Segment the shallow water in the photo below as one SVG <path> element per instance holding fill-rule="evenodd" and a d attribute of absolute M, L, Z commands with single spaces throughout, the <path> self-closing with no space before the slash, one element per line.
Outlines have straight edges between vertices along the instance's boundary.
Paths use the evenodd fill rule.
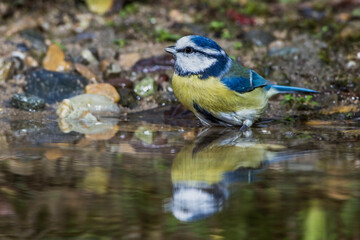
<path fill-rule="evenodd" d="M 204 129 L 192 117 L 174 116 L 162 111 L 151 111 L 141 116 L 135 115 L 120 119 L 104 118 L 105 123 L 98 132 L 82 124 L 70 124 L 75 131 L 64 133 L 55 118 L 40 122 L 32 120 L 1 119 L 2 124 L 9 127 L 1 133 L 0 174 L 0 239 L 253 239 L 360 239 L 360 181 L 360 142 L 346 134 L 346 130 L 355 130 L 359 127 L 358 123 L 308 126 L 300 124 L 296 126 L 273 122 L 253 128 L 251 132 L 244 133 L 235 129 L 216 128 Z"/>

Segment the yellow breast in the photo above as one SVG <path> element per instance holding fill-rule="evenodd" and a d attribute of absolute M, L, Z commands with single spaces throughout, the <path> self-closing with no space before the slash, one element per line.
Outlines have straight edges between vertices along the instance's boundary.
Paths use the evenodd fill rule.
<path fill-rule="evenodd" d="M 218 113 L 226 113 L 235 112 L 248 109 L 253 109 L 257 111 L 261 114 L 267 106 L 267 99 L 265 90 L 261 88 L 257 88 L 250 92 L 244 93 L 241 94 L 231 90 L 221 83 L 219 79 L 212 77 L 204 80 L 199 78 L 198 76 L 193 75 L 189 77 L 182 77 L 176 74 L 173 75 L 172 82 L 173 89 L 175 94 L 182 104 L 195 113 L 197 113 L 193 106 L 195 101 L 199 106 L 216 115 Z"/>

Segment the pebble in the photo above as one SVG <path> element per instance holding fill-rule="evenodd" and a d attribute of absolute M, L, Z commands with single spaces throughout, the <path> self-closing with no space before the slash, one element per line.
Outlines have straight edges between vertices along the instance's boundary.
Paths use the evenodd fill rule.
<path fill-rule="evenodd" d="M 25 57 L 24 61 L 27 66 L 32 67 L 38 67 L 39 65 L 39 63 L 31 56 L 29 55 Z"/>
<path fill-rule="evenodd" d="M 111 84 L 107 83 L 100 83 L 96 84 L 91 84 L 87 85 L 85 89 L 85 93 L 95 94 L 99 94 L 105 96 L 109 98 L 114 102 L 118 102 L 120 100 L 120 96 L 117 91 Z"/>
<path fill-rule="evenodd" d="M 60 118 L 77 119 L 81 119 L 85 117 L 92 116 L 88 114 L 107 113 L 107 112 L 114 113 L 119 113 L 120 111 L 119 107 L 109 98 L 105 96 L 97 94 L 82 94 L 69 99 L 64 99 L 59 105 L 56 112 L 59 117 Z"/>
<path fill-rule="evenodd" d="M 169 54 L 164 55 L 154 56 L 147 58 L 142 59 L 138 61 L 137 61 L 131 69 L 132 71 L 137 72 L 144 72 L 142 73 L 155 72 L 160 71 L 173 70 L 175 61 L 173 57 Z"/>
<path fill-rule="evenodd" d="M 178 103 L 178 100 L 173 92 L 163 91 L 165 92 L 159 92 L 155 97 L 156 101 L 159 105 L 164 106 L 169 104 Z"/>
<path fill-rule="evenodd" d="M 271 56 L 281 56 L 290 55 L 296 53 L 297 53 L 301 50 L 299 48 L 295 47 L 286 47 L 282 48 L 273 48 L 268 51 L 268 55 Z"/>
<path fill-rule="evenodd" d="M 33 16 L 25 15 L 25 16 L 9 25 L 9 26 L 4 35 L 6 36 L 4 37 L 9 37 L 13 35 L 26 29 L 36 28 L 38 26 L 40 18 Z"/>
<path fill-rule="evenodd" d="M 131 108 L 132 109 L 136 107 L 137 105 L 137 97 L 134 91 L 128 88 L 119 88 L 121 89 L 117 89 L 120 96 L 120 99 L 119 104 L 125 107 Z"/>
<path fill-rule="evenodd" d="M 357 66 L 355 65 L 357 65 L 355 61 L 350 61 L 348 63 L 347 61 L 346 67 L 348 68 L 352 68 Z"/>
<path fill-rule="evenodd" d="M 110 61 L 106 60 L 102 60 L 100 66 L 101 71 L 104 72 L 105 72 L 107 68 L 110 64 Z"/>
<path fill-rule="evenodd" d="M 108 83 L 115 87 L 116 88 L 126 88 L 133 89 L 134 83 L 130 80 L 124 77 L 119 77 L 121 78 L 114 78 L 107 80 L 107 84 Z"/>
<path fill-rule="evenodd" d="M 156 85 L 154 79 L 150 77 L 146 77 L 139 82 L 135 84 L 134 90 L 137 95 L 141 97 L 146 97 L 150 96 L 154 94 L 156 90 Z"/>
<path fill-rule="evenodd" d="M 75 70 L 91 82 L 94 83 L 98 82 L 97 76 L 88 68 L 84 65 L 79 63 L 75 63 L 77 64 L 74 64 Z"/>
<path fill-rule="evenodd" d="M 42 69 L 36 69 L 28 74 L 25 79 L 26 80 L 26 84 L 24 88 L 25 93 L 31 94 L 39 97 L 44 99 L 46 103 L 53 104 L 53 103 L 62 101 L 63 99 L 71 97 L 83 92 L 83 90 L 88 83 L 87 79 L 83 77 L 76 74 L 59 72 L 49 71 Z"/>
<path fill-rule="evenodd" d="M 42 53 L 38 53 L 41 55 L 41 54 L 46 52 L 47 48 L 47 45 L 46 45 L 44 36 L 38 31 L 31 29 L 26 29 L 20 33 L 21 36 L 26 39 L 30 41 L 32 45 L 32 47 L 40 51 Z"/>
<path fill-rule="evenodd" d="M 120 77 L 121 73 L 122 70 L 118 64 L 114 63 L 110 63 L 107 67 L 105 71 L 103 71 L 103 75 L 104 79 L 107 79 Z"/>
<path fill-rule="evenodd" d="M 130 70 L 133 65 L 141 58 L 140 54 L 136 52 L 132 52 L 134 53 L 125 53 L 120 55 L 119 65 L 126 70 Z"/>
<path fill-rule="evenodd" d="M 30 48 L 24 43 L 20 43 L 16 44 L 17 49 L 22 52 L 29 52 L 30 50 Z"/>
<path fill-rule="evenodd" d="M 251 30 L 247 32 L 246 31 L 244 39 L 248 41 L 255 45 L 260 46 L 266 46 L 275 40 L 275 38 L 271 33 L 261 30 Z"/>
<path fill-rule="evenodd" d="M 0 82 L 8 80 L 10 78 L 14 68 L 14 62 L 12 61 L 8 61 L 4 63 L 2 64 L 4 65 L 0 66 Z"/>
<path fill-rule="evenodd" d="M 14 94 L 12 98 L 10 103 L 13 107 L 33 112 L 44 109 L 45 107 L 45 102 L 43 99 L 33 95 L 21 93 L 22 94 Z"/>
<path fill-rule="evenodd" d="M 57 45 L 52 43 L 49 47 L 45 57 L 43 61 L 43 66 L 46 70 L 53 71 L 69 71 L 71 68 L 71 63 L 65 61 L 65 55 L 61 48 Z"/>
<path fill-rule="evenodd" d="M 353 39 L 355 40 L 360 39 L 360 20 L 356 20 L 358 21 L 353 21 L 349 22 L 346 26 L 340 33 L 340 37 L 344 39 Z"/>
<path fill-rule="evenodd" d="M 326 15 L 325 11 L 318 11 L 308 6 L 306 6 L 299 9 L 300 16 L 301 15 L 305 18 L 311 18 L 309 19 L 319 20 L 323 19 Z"/>
<path fill-rule="evenodd" d="M 87 62 L 92 63 L 97 62 L 97 59 L 93 52 L 89 49 L 84 49 L 81 53 L 81 55 Z"/>
<path fill-rule="evenodd" d="M 161 85 L 161 84 L 165 82 L 169 82 L 169 78 L 170 79 L 168 75 L 163 73 L 164 74 L 160 74 L 157 79 L 157 83 Z"/>

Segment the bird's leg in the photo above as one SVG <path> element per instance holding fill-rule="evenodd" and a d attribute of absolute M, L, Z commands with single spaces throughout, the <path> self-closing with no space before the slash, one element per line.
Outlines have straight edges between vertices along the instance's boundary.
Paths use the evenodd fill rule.
<path fill-rule="evenodd" d="M 250 128 L 252 126 L 253 122 L 252 120 L 248 119 L 246 119 L 243 123 L 242 127 L 240 129 L 243 133 L 246 138 L 251 137 L 252 137 L 252 132 Z"/>

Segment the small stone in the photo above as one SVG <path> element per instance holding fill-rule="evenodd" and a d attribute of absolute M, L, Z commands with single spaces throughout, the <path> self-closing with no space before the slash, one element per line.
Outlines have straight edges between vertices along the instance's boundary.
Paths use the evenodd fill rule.
<path fill-rule="evenodd" d="M 36 96 L 28 94 L 22 94 L 24 93 L 20 94 L 14 94 L 10 102 L 13 107 L 21 109 L 32 112 L 40 110 L 45 108 L 45 101 L 42 99 Z"/>
<path fill-rule="evenodd" d="M 269 44 L 269 51 L 271 51 L 273 49 L 277 49 L 284 48 L 285 46 L 285 45 L 284 41 L 280 40 L 276 40 L 272 42 Z"/>
<path fill-rule="evenodd" d="M 251 30 L 247 32 L 246 31 L 244 39 L 248 41 L 255 45 L 260 46 L 266 46 L 275 40 L 275 37 L 270 33 L 265 31 L 259 30 Z"/>
<path fill-rule="evenodd" d="M 133 65 L 141 58 L 140 54 L 136 52 L 132 52 L 134 53 L 125 53 L 120 55 L 119 65 L 126 70 L 130 70 Z"/>
<path fill-rule="evenodd" d="M 165 91 L 166 92 L 159 92 L 155 97 L 156 101 L 160 106 L 164 106 L 169 104 L 178 103 L 178 100 L 173 92 L 169 92 Z"/>
<path fill-rule="evenodd" d="M 290 55 L 296 53 L 297 53 L 301 50 L 299 48 L 295 47 L 286 47 L 282 48 L 273 48 L 268 51 L 268 55 L 271 56 L 283 56 Z"/>
<path fill-rule="evenodd" d="M 38 67 L 39 65 L 39 64 L 32 56 L 28 55 L 29 56 L 26 56 L 24 60 L 26 65 L 30 67 Z"/>
<path fill-rule="evenodd" d="M 69 71 L 71 68 L 71 63 L 65 61 L 65 55 L 61 48 L 57 45 L 52 43 L 49 47 L 45 57 L 43 61 L 43 66 L 46 70 L 53 71 Z"/>
<path fill-rule="evenodd" d="M 103 73 L 104 77 L 104 79 L 108 79 L 120 77 L 122 69 L 121 69 L 119 65 L 115 63 L 112 63 L 108 65 L 106 69 Z"/>
<path fill-rule="evenodd" d="M 26 54 L 20 51 L 16 51 L 12 52 L 11 56 L 14 57 L 16 57 L 22 60 L 24 60 L 26 56 Z"/>
<path fill-rule="evenodd" d="M 118 89 L 118 91 L 120 98 L 119 104 L 125 107 L 131 108 L 132 109 L 136 107 L 137 105 L 137 100 L 135 92 L 128 88 L 122 88 Z"/>
<path fill-rule="evenodd" d="M 173 90 L 172 85 L 168 82 L 162 82 L 160 85 L 162 90 L 166 92 L 173 92 Z"/>
<path fill-rule="evenodd" d="M 360 60 L 360 52 L 358 52 L 356 56 L 356 58 Z"/>
<path fill-rule="evenodd" d="M 353 21 L 349 22 L 346 26 L 340 33 L 340 37 L 344 39 L 356 40 L 360 39 L 360 22 L 359 20 L 357 21 Z"/>
<path fill-rule="evenodd" d="M 116 88 L 126 88 L 133 89 L 134 83 L 130 80 L 127 79 L 123 77 L 119 77 L 121 78 L 116 78 L 110 79 L 106 82 L 108 83 L 115 87 Z"/>
<path fill-rule="evenodd" d="M 154 94 L 156 89 L 156 85 L 154 79 L 150 77 L 143 78 L 140 82 L 136 83 L 134 89 L 135 93 L 141 97 L 146 97 L 150 96 Z"/>
<path fill-rule="evenodd" d="M 157 83 L 161 85 L 163 82 L 169 82 L 169 78 L 170 79 L 168 75 L 163 73 L 162 75 L 161 73 L 157 79 Z"/>
<path fill-rule="evenodd" d="M 345 12 L 341 13 L 340 12 L 337 16 L 336 14 L 336 19 L 341 22 L 346 22 L 350 20 L 351 19 L 351 15 L 347 13 L 343 13 Z"/>
<path fill-rule="evenodd" d="M 97 94 L 105 96 L 109 98 L 114 102 L 118 102 L 120 100 L 120 96 L 116 90 L 111 84 L 105 83 L 101 83 L 97 84 L 91 84 L 87 85 L 85 89 L 85 93 L 93 94 Z"/>
<path fill-rule="evenodd" d="M 169 18 L 173 21 L 175 22 L 182 23 L 184 22 L 184 14 L 177 9 L 174 9 L 170 10 L 169 14 Z"/>
<path fill-rule="evenodd" d="M 76 63 L 74 66 L 76 71 L 78 72 L 84 77 L 90 81 L 90 82 L 95 83 L 98 81 L 97 76 L 84 65 L 79 63 Z"/>
<path fill-rule="evenodd" d="M 300 14 L 305 18 L 313 19 L 315 20 L 319 20 L 323 19 L 326 15 L 325 11 L 318 11 L 308 6 L 306 6 L 299 9 Z"/>
<path fill-rule="evenodd" d="M 29 52 L 30 50 L 30 48 L 24 43 L 18 43 L 16 46 L 19 51 L 24 52 Z"/>
<path fill-rule="evenodd" d="M 49 71 L 42 69 L 36 69 L 28 74 L 26 77 L 26 85 L 24 88 L 25 93 L 31 94 L 39 97 L 44 99 L 46 103 L 52 104 L 53 103 L 62 101 L 63 99 L 71 97 L 83 92 L 83 90 L 88 83 L 87 79 L 77 74 Z"/>
<path fill-rule="evenodd" d="M 97 58 L 96 57 L 90 49 L 86 49 L 81 52 L 81 56 L 85 59 L 90 63 L 92 63 L 97 62 Z"/>
<path fill-rule="evenodd" d="M 349 61 L 346 65 L 347 68 L 352 68 L 357 66 L 355 65 L 357 65 L 355 61 Z"/>
<path fill-rule="evenodd" d="M 144 72 L 142 73 L 154 72 L 170 70 L 172 70 L 174 65 L 175 60 L 174 59 L 170 54 L 166 54 L 166 55 L 153 56 L 148 58 L 141 59 L 135 63 L 135 64 L 131 69 L 132 71 L 137 72 Z"/>
<path fill-rule="evenodd" d="M 40 51 L 39 55 L 42 55 L 42 53 L 46 53 L 47 47 L 44 36 L 41 33 L 41 32 L 31 29 L 26 29 L 20 33 L 21 36 L 26 39 L 30 41 L 32 45 L 32 47 L 39 51 Z"/>
<path fill-rule="evenodd" d="M 97 94 L 82 94 L 76 96 L 69 99 L 64 99 L 59 105 L 56 112 L 59 118 L 78 119 L 82 119 L 90 116 L 93 120 L 97 121 L 95 117 L 91 117 L 88 113 L 93 114 L 104 114 L 108 113 L 115 114 L 120 112 L 120 108 L 109 98 L 105 96 Z"/>
<path fill-rule="evenodd" d="M 8 28 L 4 35 L 6 36 L 4 37 L 9 37 L 17 33 L 26 29 L 35 28 L 38 26 L 40 18 L 38 16 L 30 15 L 25 15 L 25 16 L 13 22 Z"/>
<path fill-rule="evenodd" d="M 4 63 L 0 68 L 0 82 L 8 80 L 11 76 L 12 71 L 13 73 L 14 66 L 14 62 L 12 61 L 8 61 Z"/>
<path fill-rule="evenodd" d="M 102 60 L 100 66 L 101 71 L 104 72 L 105 72 L 107 68 L 110 64 L 110 61 L 106 60 Z"/>

